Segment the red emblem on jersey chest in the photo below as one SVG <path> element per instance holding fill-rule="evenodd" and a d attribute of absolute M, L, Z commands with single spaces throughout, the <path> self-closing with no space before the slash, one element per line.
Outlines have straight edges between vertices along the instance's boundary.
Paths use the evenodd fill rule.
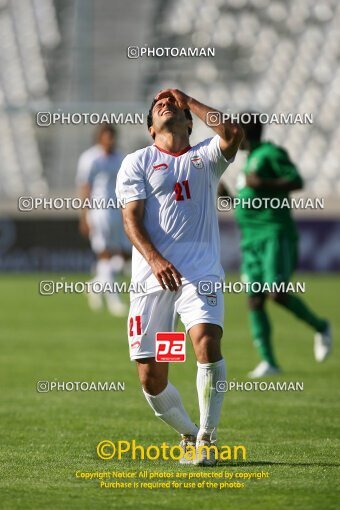
<path fill-rule="evenodd" d="M 153 165 L 153 169 L 157 171 L 158 170 L 164 170 L 168 169 L 168 164 L 164 163 L 161 163 L 157 165 Z"/>
<path fill-rule="evenodd" d="M 203 161 L 201 157 L 197 155 L 195 155 L 190 158 L 192 163 L 196 169 L 202 169 L 204 166 Z"/>

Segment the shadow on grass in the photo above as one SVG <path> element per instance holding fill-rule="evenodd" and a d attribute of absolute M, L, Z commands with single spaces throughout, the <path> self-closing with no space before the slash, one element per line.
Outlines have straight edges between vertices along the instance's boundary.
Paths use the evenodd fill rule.
<path fill-rule="evenodd" d="M 235 467 L 258 466 L 280 466 L 303 467 L 340 467 L 340 463 L 334 463 L 312 462 L 291 462 L 269 461 L 256 461 L 234 462 L 226 461 L 224 462 L 218 462 L 218 467 Z"/>

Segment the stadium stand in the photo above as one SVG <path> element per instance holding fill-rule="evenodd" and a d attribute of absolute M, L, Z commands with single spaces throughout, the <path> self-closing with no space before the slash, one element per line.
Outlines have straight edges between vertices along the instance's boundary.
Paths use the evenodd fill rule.
<path fill-rule="evenodd" d="M 156 15 L 159 22 L 154 35 L 153 46 L 196 47 L 216 47 L 215 59 L 180 59 L 148 59 L 148 72 L 146 77 L 145 94 L 147 98 L 156 89 L 167 87 L 171 84 L 225 111 L 232 105 L 232 111 L 242 111 L 249 108 L 268 113 L 313 113 L 313 125 L 290 126 L 273 124 L 268 126 L 267 137 L 286 147 L 302 171 L 310 194 L 328 196 L 340 193 L 340 126 L 339 122 L 340 84 L 340 4 L 335 0 L 326 0 L 322 3 L 311 0 L 293 1 L 249 0 L 171 0 L 161 7 Z"/>
<path fill-rule="evenodd" d="M 305 177 L 309 194 L 321 195 L 336 200 L 340 193 L 340 126 L 339 122 L 340 82 L 340 5 L 338 1 L 290 0 L 174 0 L 136 3 L 131 0 L 119 0 L 112 2 L 85 0 L 0 0 L 0 156 L 2 163 L 0 170 L 0 197 L 12 199 L 23 193 L 41 194 L 73 189 L 77 156 L 88 146 L 92 127 L 51 127 L 47 130 L 37 128 L 34 117 L 35 111 L 62 108 L 88 112 L 90 103 L 93 111 L 110 111 L 146 110 L 156 89 L 172 86 L 181 88 L 199 99 L 225 110 L 232 106 L 233 112 L 250 108 L 269 113 L 274 112 L 313 113 L 314 125 L 290 126 L 269 125 L 267 137 L 285 146 Z M 135 45 L 184 47 L 209 46 L 216 48 L 216 57 L 211 59 L 151 58 L 138 61 L 126 59 L 126 47 Z M 133 128 L 122 126 L 122 150 L 129 151 L 139 148 L 147 138 L 144 125 Z M 194 141 L 202 136 L 205 128 L 197 122 L 194 132 Z M 117 43 L 109 49 L 112 32 Z M 232 170 L 232 177 L 238 173 L 236 164 Z M 130 17 L 131 9 L 135 12 L 134 20 Z"/>
<path fill-rule="evenodd" d="M 2 0 L 0 4 L 0 67 L 1 71 L 0 80 L 0 135 L 1 181 L 0 196 L 17 198 L 18 194 L 28 192 L 37 194 L 46 192 L 47 184 L 43 174 L 43 167 L 41 153 L 38 143 L 31 111 L 32 101 L 47 101 L 48 81 L 46 69 L 45 54 L 56 46 L 59 42 L 60 38 L 53 0 L 34 0 L 30 1 L 10 0 Z"/>

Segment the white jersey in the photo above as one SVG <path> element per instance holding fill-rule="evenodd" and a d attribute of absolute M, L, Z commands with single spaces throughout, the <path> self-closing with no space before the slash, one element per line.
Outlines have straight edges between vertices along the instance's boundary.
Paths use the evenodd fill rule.
<path fill-rule="evenodd" d="M 116 199 L 116 194 L 115 192 L 117 175 L 124 157 L 119 153 L 115 152 L 111 154 L 103 154 L 96 158 L 93 162 L 87 177 L 87 182 L 91 188 L 91 198 L 99 199 L 103 198 L 107 200 L 111 198 Z"/>
<path fill-rule="evenodd" d="M 184 279 L 183 283 L 196 281 L 207 276 L 225 277 L 220 261 L 220 244 L 216 205 L 217 186 L 221 175 L 232 160 L 227 161 L 221 153 L 219 135 L 207 139 L 193 147 L 189 147 L 177 154 L 166 152 L 153 145 L 129 154 L 124 160 L 118 174 L 116 190 L 117 197 L 127 203 L 138 200 L 145 200 L 145 206 L 143 223 L 151 241 L 162 256 L 171 262 L 182 275 Z M 161 288 L 144 257 L 133 246 L 132 265 L 132 283 L 146 284 L 148 293 L 156 291 Z"/>
<path fill-rule="evenodd" d="M 96 145 L 84 152 L 79 159 L 77 177 L 77 185 L 89 184 L 91 189 L 91 198 L 102 199 L 116 198 L 115 191 L 117 174 L 123 160 L 122 154 L 116 151 L 110 154 L 106 154 L 100 146 Z"/>
<path fill-rule="evenodd" d="M 85 151 L 79 156 L 76 178 L 76 183 L 78 187 L 88 182 L 88 178 L 93 162 L 100 156 L 105 153 L 102 148 L 98 143 Z"/>
<path fill-rule="evenodd" d="M 121 212 L 114 207 L 110 207 L 104 208 L 106 204 L 110 205 L 109 200 L 116 200 L 115 190 L 118 171 L 124 157 L 118 151 L 111 154 L 106 154 L 100 145 L 95 145 L 83 153 L 79 159 L 76 181 L 78 187 L 87 183 L 90 187 L 90 199 L 96 199 L 99 208 L 94 207 L 87 210 L 87 220 L 90 227 L 90 240 L 92 249 L 96 253 L 100 253 L 106 250 L 118 250 L 131 251 L 130 243 L 125 235 L 122 223 Z"/>

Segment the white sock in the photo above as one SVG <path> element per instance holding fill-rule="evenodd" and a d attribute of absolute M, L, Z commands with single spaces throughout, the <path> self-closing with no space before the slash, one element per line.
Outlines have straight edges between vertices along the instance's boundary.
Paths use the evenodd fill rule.
<path fill-rule="evenodd" d="M 179 434 L 192 435 L 197 436 L 198 427 L 191 421 L 183 406 L 179 393 L 175 387 L 169 382 L 166 388 L 159 394 L 154 396 L 146 393 L 143 388 L 143 392 L 149 404 L 154 411 L 156 416 L 176 430 Z"/>
<path fill-rule="evenodd" d="M 101 259 L 97 261 L 96 270 L 95 281 L 98 281 L 104 284 L 107 282 L 112 283 L 113 279 L 113 274 L 111 264 L 111 260 L 109 259 Z"/>
<path fill-rule="evenodd" d="M 203 435 L 208 434 L 214 439 L 216 439 L 216 430 L 219 420 L 224 396 L 224 392 L 216 392 L 216 385 L 217 381 L 226 381 L 226 366 L 225 361 L 223 358 L 217 362 L 201 364 L 202 363 L 197 362 L 198 369 L 197 372 L 197 381 L 196 379 L 200 413 L 200 428 L 197 436 L 199 440 Z"/>
<path fill-rule="evenodd" d="M 96 276 L 93 281 L 98 281 L 102 284 L 105 285 L 107 282 L 113 286 L 115 281 L 115 272 L 114 267 L 116 263 L 112 262 L 113 258 L 109 259 L 100 259 L 97 263 L 96 272 Z M 111 292 L 107 290 L 103 294 L 108 304 L 113 303 L 121 303 L 121 300 L 119 294 Z"/>
<path fill-rule="evenodd" d="M 113 274 L 122 272 L 124 267 L 125 262 L 123 257 L 120 255 L 115 255 L 111 257 L 110 261 L 111 265 L 111 269 L 113 273 Z"/>

